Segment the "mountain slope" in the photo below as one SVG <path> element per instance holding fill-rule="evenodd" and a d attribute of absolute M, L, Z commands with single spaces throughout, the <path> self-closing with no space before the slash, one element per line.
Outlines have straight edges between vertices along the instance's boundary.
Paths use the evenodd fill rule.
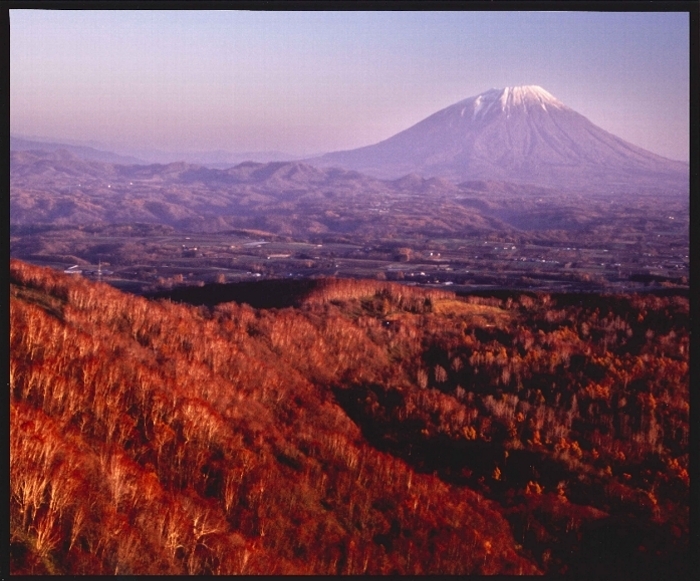
<path fill-rule="evenodd" d="M 687 297 L 625 296 L 520 295 L 459 298 L 452 293 L 369 281 L 319 280 L 298 291 L 292 307 L 264 310 L 230 302 L 225 291 L 207 308 L 127 296 L 105 285 L 12 261 L 10 265 L 10 554 L 12 573 L 115 574 L 303 574 L 495 574 L 572 573 L 578 578 L 686 578 L 689 571 L 689 322 Z"/>
<path fill-rule="evenodd" d="M 329 387 L 352 380 L 375 383 L 385 374 L 403 382 L 381 347 L 347 319 L 334 317 L 327 327 L 318 321 L 322 308 L 306 315 L 288 309 L 277 314 L 230 303 L 210 312 L 168 302 L 153 303 L 109 288 L 13 261 L 11 265 L 11 557 L 13 574 L 307 574 L 536 573 L 539 569 L 517 549 L 509 526 L 494 504 L 467 488 L 454 489 L 431 474 L 418 474 L 403 461 L 373 448 L 335 400 Z M 421 305 L 431 294 L 407 289 L 404 297 Z M 371 286 L 350 288 L 363 295 L 377 290 Z"/>
<path fill-rule="evenodd" d="M 377 144 L 353 150 L 330 153 L 308 161 L 321 167 L 338 166 L 356 170 L 379 178 L 397 178 L 413 171 L 425 177 L 438 176 L 455 181 L 478 180 L 499 180 L 548 186 L 606 191 L 631 191 L 638 187 L 680 190 L 688 187 L 688 165 L 663 158 L 626 142 L 596 126 L 536 85 L 492 90 L 466 99 L 444 109 L 390 138 Z"/>

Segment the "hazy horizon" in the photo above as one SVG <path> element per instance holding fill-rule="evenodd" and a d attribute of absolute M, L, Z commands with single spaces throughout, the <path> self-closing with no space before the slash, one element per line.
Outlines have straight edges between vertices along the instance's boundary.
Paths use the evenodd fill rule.
<path fill-rule="evenodd" d="M 253 152 L 278 151 L 299 157 L 375 144 L 403 130 L 441 109 L 494 87 L 538 85 L 606 131 L 666 158 L 689 161 L 689 17 L 688 13 L 536 12 L 284 12 L 204 11 L 61 11 L 11 10 L 10 128 L 13 135 L 84 143 L 121 152 L 144 150 Z"/>

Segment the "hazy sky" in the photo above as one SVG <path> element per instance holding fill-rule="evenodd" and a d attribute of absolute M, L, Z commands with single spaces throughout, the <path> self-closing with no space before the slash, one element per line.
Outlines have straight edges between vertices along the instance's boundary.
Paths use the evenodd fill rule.
<path fill-rule="evenodd" d="M 685 13 L 487 12 L 313 12 L 162 11 L 58 11 L 38 10 L 10 10 L 11 43 L 10 102 L 12 134 L 60 139 L 93 140 L 109 146 L 177 150 L 283 151 L 303 155 L 373 144 L 400 131 L 440 109 L 491 88 L 530 84 L 539 85 L 604 129 L 640 146 L 673 159 L 688 160 L 689 110 L 689 15 Z"/>

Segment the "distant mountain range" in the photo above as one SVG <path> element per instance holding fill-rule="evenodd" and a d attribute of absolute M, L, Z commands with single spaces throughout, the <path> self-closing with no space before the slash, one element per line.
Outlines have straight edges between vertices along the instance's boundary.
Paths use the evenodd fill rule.
<path fill-rule="evenodd" d="M 470 181 L 496 181 L 576 192 L 591 192 L 609 194 L 648 192 L 684 194 L 689 191 L 689 164 L 664 158 L 633 145 L 601 129 L 538 86 L 522 86 L 490 90 L 439 111 L 413 126 L 377 144 L 347 151 L 340 151 L 302 160 L 306 166 L 352 170 L 374 178 L 393 180 L 412 175 L 425 179 L 436 178 L 455 184 Z M 233 153 L 224 151 L 192 152 L 138 151 L 138 157 L 122 155 L 90 147 L 62 143 L 37 141 L 11 136 L 11 151 L 67 152 L 84 161 L 123 165 L 143 165 L 179 162 L 225 170 L 244 162 L 268 163 L 299 160 L 282 152 L 255 152 Z"/>
<path fill-rule="evenodd" d="M 343 167 L 384 179 L 393 179 L 414 172 L 424 177 L 438 176 L 456 182 L 471 180 L 498 180 L 561 188 L 613 193 L 648 189 L 688 191 L 689 165 L 667 159 L 637 147 L 601 129 L 538 86 L 521 86 L 490 90 L 459 102 L 434 114 L 413 126 L 377 144 L 352 150 L 335 152 L 304 161 L 319 167 Z"/>
<path fill-rule="evenodd" d="M 221 169 L 226 169 L 246 161 L 262 163 L 295 160 L 305 156 L 296 156 L 280 151 L 231 152 L 223 150 L 197 151 L 186 151 L 182 152 L 157 150 L 133 150 L 131 155 L 117 153 L 101 148 L 80 144 L 38 139 L 32 139 L 19 136 L 10 136 L 10 150 L 14 152 L 25 151 L 36 151 L 53 152 L 61 150 L 67 151 L 83 160 L 125 165 L 133 165 L 166 164 L 178 162 L 183 162 Z"/>
<path fill-rule="evenodd" d="M 314 233 L 355 233 L 423 231 L 443 233 L 486 232 L 509 229 L 489 200 L 493 197 L 522 197 L 521 214 L 540 196 L 553 197 L 557 192 L 539 187 L 480 181 L 458 184 L 439 178 L 423 178 L 413 173 L 396 180 L 380 180 L 355 171 L 336 168 L 319 168 L 298 162 L 246 163 L 224 170 L 183 163 L 139 165 L 123 165 L 83 160 L 65 150 L 50 152 L 21 151 L 10 154 L 10 223 L 15 226 L 36 224 L 71 225 L 122 223 L 162 224 L 181 229 L 215 232 L 235 228 L 250 228 L 282 235 L 307 236 Z"/>
<path fill-rule="evenodd" d="M 177 161 L 183 161 L 187 163 L 201 165 L 211 168 L 226 169 L 244 162 L 267 163 L 271 162 L 292 161 L 305 157 L 278 151 L 264 151 L 232 152 L 224 150 L 192 151 L 176 152 L 156 150 L 139 150 L 134 152 L 149 163 L 171 163 Z"/>
<path fill-rule="evenodd" d="M 32 140 L 14 136 L 10 136 L 10 152 L 33 151 L 54 152 L 64 150 L 83 160 L 126 165 L 143 164 L 148 163 L 142 159 L 131 156 L 120 155 L 113 152 L 101 150 L 92 147 L 75 145 L 59 142 L 42 141 Z"/>

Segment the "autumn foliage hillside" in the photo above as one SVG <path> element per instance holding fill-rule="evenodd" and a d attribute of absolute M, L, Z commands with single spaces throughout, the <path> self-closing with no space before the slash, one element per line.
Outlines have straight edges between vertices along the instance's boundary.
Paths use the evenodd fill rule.
<path fill-rule="evenodd" d="M 584 298 L 544 295 L 478 298 L 375 282 L 325 281 L 312 285 L 294 307 L 260 310 L 232 302 L 200 307 L 127 295 L 102 284 L 11 261 L 10 404 L 11 572 L 48 574 L 330 574 L 393 573 L 530 574 L 544 572 L 594 575 L 601 570 L 653 575 L 684 574 L 688 568 L 688 301 L 686 297 L 625 296 Z"/>

